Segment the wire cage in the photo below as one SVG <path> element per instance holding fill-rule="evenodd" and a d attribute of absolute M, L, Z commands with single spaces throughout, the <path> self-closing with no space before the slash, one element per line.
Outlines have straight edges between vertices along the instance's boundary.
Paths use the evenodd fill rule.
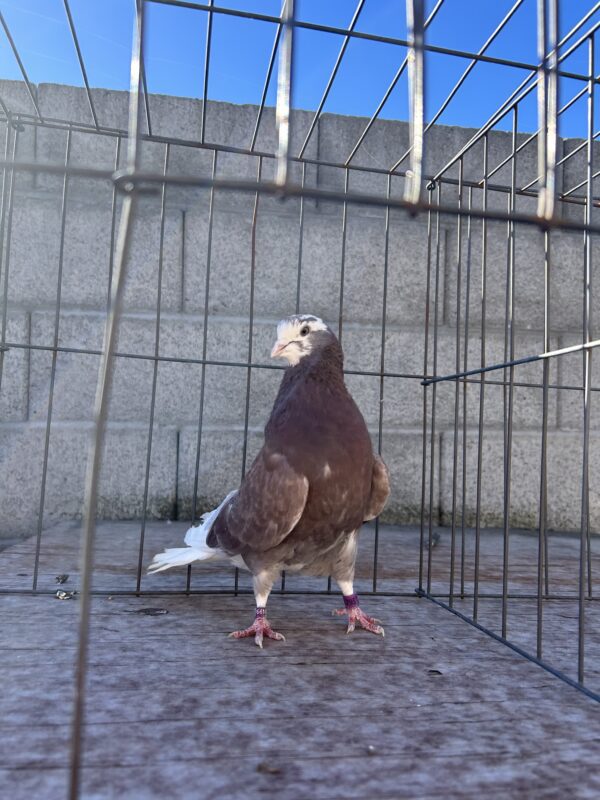
<path fill-rule="evenodd" d="M 347 29 L 309 21 L 287 0 L 278 16 L 192 0 L 137 0 L 129 95 L 92 90 L 69 1 L 62 2 L 84 85 L 60 97 L 57 87 L 35 87 L 5 17 L 0 20 L 22 76 L 21 84 L 4 82 L 0 100 L 3 128 L 0 302 L 0 388 L 4 395 L 3 457 L 7 515 L 24 522 L 33 540 L 32 571 L 25 584 L 5 575 L 1 591 L 55 592 L 42 578 L 47 525 L 82 516 L 79 641 L 72 760 L 72 797 L 77 792 L 91 594 L 248 591 L 244 578 L 192 573 L 164 585 L 144 575 L 154 519 L 195 520 L 238 482 L 260 443 L 261 425 L 281 374 L 266 356 L 276 314 L 310 310 L 328 317 L 345 347 L 347 383 L 360 397 L 375 445 L 391 466 L 394 490 L 388 521 L 417 525 L 395 537 L 384 537 L 378 520 L 368 540 L 370 563 L 358 585 L 363 592 L 418 595 L 440 604 L 596 699 L 600 699 L 593 620 L 600 506 L 593 491 L 597 432 L 592 414 L 593 294 L 593 248 L 600 227 L 595 218 L 596 93 L 595 54 L 598 2 L 566 31 L 559 27 L 559 0 L 539 0 L 536 7 L 538 59 L 534 64 L 490 54 L 493 42 L 528 2 L 516 0 L 477 53 L 429 42 L 427 31 L 449 0 L 406 2 L 407 39 L 372 33 L 357 25 L 366 0 L 359 1 Z M 159 5 L 203 17 L 206 37 L 200 102 L 149 94 L 146 77 L 146 15 Z M 274 36 L 259 104 L 234 109 L 208 99 L 213 24 L 221 16 L 268 27 Z M 399 68 L 369 119 L 334 117 L 325 109 L 348 48 L 358 41 L 391 47 Z M 338 56 L 314 111 L 292 109 L 295 38 L 303 31 L 329 35 L 339 43 Z M 436 126 L 448 106 L 482 70 L 492 65 L 520 78 L 515 88 L 475 130 Z M 133 518 L 126 576 L 116 585 L 93 582 L 97 518 Z M 434 111 L 427 102 L 437 55 L 461 62 L 460 77 Z M 407 95 L 408 123 L 379 119 L 394 91 Z M 330 583 L 292 583 L 283 576 L 279 591 L 331 591 Z M 11 375 L 23 371 L 30 377 L 29 397 L 15 396 Z M 185 429 L 161 419 L 177 403 L 186 421 Z M 155 489 L 161 469 L 175 476 L 171 494 Z M 144 418 L 142 448 L 131 439 L 133 419 Z M 527 132 L 522 121 L 537 102 L 537 130 Z M 577 137 L 559 139 L 559 124 L 568 116 Z M 83 405 L 93 412 L 85 426 L 70 426 Z M 277 82 L 276 108 L 267 106 L 268 91 Z M 395 558 L 403 575 L 385 571 Z M 228 428 L 211 425 L 214 417 L 228 420 Z M 27 503 L 13 487 L 27 486 Z"/>

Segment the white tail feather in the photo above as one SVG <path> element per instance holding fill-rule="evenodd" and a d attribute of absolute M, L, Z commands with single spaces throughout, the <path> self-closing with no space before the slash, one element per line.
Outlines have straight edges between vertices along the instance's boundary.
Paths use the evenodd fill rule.
<path fill-rule="evenodd" d="M 206 543 L 207 537 L 218 515 L 222 508 L 237 491 L 231 491 L 218 507 L 201 518 L 201 523 L 198 527 L 191 526 L 186 533 L 185 538 L 186 547 L 180 548 L 170 548 L 156 555 L 148 568 L 148 572 L 153 574 L 178 566 L 186 565 L 198 560 L 206 561 L 227 558 L 226 554 L 217 548 L 209 547 Z"/>

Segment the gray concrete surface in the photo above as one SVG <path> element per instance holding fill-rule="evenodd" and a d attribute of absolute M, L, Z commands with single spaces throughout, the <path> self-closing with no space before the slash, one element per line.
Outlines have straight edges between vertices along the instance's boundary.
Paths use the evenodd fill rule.
<path fill-rule="evenodd" d="M 152 357 L 157 341 L 160 357 L 201 358 L 205 305 L 209 312 L 206 347 L 209 359 L 244 363 L 248 360 L 253 196 L 218 191 L 215 198 L 208 301 L 205 295 L 209 232 L 209 191 L 169 187 L 163 233 L 160 321 L 157 340 L 158 275 L 161 232 L 160 196 L 144 196 L 135 220 L 119 352 Z M 69 181 L 60 291 L 58 281 L 61 252 L 61 177 L 17 173 L 9 249 L 7 342 L 45 348 L 57 341 L 60 347 L 97 351 L 101 346 L 111 265 L 112 184 L 80 177 Z M 196 461 L 199 465 L 198 509 L 212 506 L 241 476 L 247 370 L 238 366 L 207 366 L 202 436 L 197 457 L 202 370 L 199 364 L 163 361 L 158 365 L 147 513 L 160 517 L 190 514 Z M 252 360 L 267 365 L 277 319 L 294 311 L 300 263 L 300 308 L 320 315 L 337 328 L 342 270 L 342 208 L 306 200 L 300 258 L 299 201 L 260 197 L 257 210 Z M 53 363 L 51 350 L 14 347 L 5 354 L 0 391 L 0 537 L 11 537 L 35 531 L 42 501 L 42 467 Z M 99 356 L 60 352 L 56 358 L 43 525 L 81 514 L 84 474 Z M 154 368 L 148 357 L 117 359 L 100 503 L 102 517 L 127 518 L 142 514 Z M 348 369 L 376 372 L 380 366 L 386 236 L 384 209 L 356 206 L 348 208 L 343 291 L 343 342 Z M 393 493 L 385 518 L 395 522 L 417 521 L 421 513 L 422 389 L 417 379 L 386 378 L 381 406 L 377 376 L 351 374 L 347 380 L 376 440 L 381 407 L 383 415 L 383 453 L 393 473 Z M 417 374 L 423 372 L 428 218 L 392 211 L 389 223 L 385 361 L 387 371 Z M 549 391 L 549 523 L 554 528 L 571 529 L 579 525 L 582 392 L 569 389 Z M 515 236 L 515 353 L 522 356 L 543 350 L 543 233 L 517 224 Z M 542 398 L 539 388 L 515 388 L 513 475 L 513 525 L 536 525 Z M 568 345 L 581 339 L 583 255 L 581 234 L 551 233 L 551 347 Z M 458 269 L 456 219 L 443 217 L 439 247 L 438 374 L 455 371 Z M 504 358 L 507 245 L 506 224 L 488 224 L 486 362 Z M 485 392 L 484 524 L 502 524 L 503 387 L 491 385 Z M 437 390 L 433 499 L 435 520 L 448 521 L 452 505 L 454 386 L 444 383 Z M 481 328 L 481 222 L 472 221 L 470 249 L 462 224 L 460 316 L 465 321 L 467 277 L 469 288 L 468 366 L 479 365 Z M 306 151 L 311 158 L 343 163 L 367 120 L 324 114 Z M 191 142 L 198 138 L 201 101 L 151 95 L 153 132 Z M 207 141 L 220 145 L 248 147 L 257 107 L 210 102 L 207 108 Z M 384 120 L 375 124 L 354 162 L 366 168 L 389 167 L 408 145 L 407 123 Z M 251 374 L 248 459 L 256 452 L 281 373 L 256 368 Z M 41 84 L 35 88 L 43 114 L 89 124 L 89 108 L 82 88 Z M 71 164 L 113 169 L 118 138 L 91 131 L 72 134 Z M 66 132 L 27 126 L 19 135 L 17 158 L 61 162 L 65 155 Z M 429 133 L 427 169 L 432 172 L 442 167 L 472 134 L 471 130 L 438 126 Z M 467 393 L 467 518 L 473 520 L 479 388 L 470 384 Z M 169 169 L 176 173 L 210 176 L 213 150 L 181 145 L 171 147 Z M 127 93 L 93 90 L 101 126 L 126 128 Z M 217 175 L 256 178 L 257 157 L 219 152 Z M 581 386 L 581 356 L 569 356 L 551 364 L 551 381 L 558 385 Z M 305 179 L 308 186 L 343 188 L 344 169 L 309 164 Z M 371 171 L 351 172 L 350 189 L 382 194 L 387 179 Z M 31 114 L 31 103 L 19 83 L 1 82 L 2 95 L 10 109 Z M 275 147 L 274 112 L 267 108 L 256 147 L 270 153 Z M 143 166 L 162 170 L 166 146 L 152 141 L 143 145 Z M 535 177 L 536 151 L 531 144 L 518 157 L 519 183 Z M 490 166 L 510 152 L 510 134 L 490 133 Z M 294 146 L 299 148 L 312 118 L 310 111 L 294 112 Z M 465 177 L 480 179 L 483 152 L 479 145 L 465 160 Z M 541 365 L 518 366 L 514 377 L 523 384 L 541 381 Z M 579 155 L 559 176 L 567 187 L 581 178 L 584 165 Z M 507 194 L 490 190 L 489 207 L 506 209 Z M 457 187 L 443 187 L 443 202 L 456 203 Z M 595 432 L 591 455 L 593 476 L 600 466 Z M 600 526 L 600 504 L 592 491 L 592 521 Z M 494 177 L 494 184 L 506 183 L 511 175 L 506 167 Z M 392 194 L 402 193 L 403 179 L 393 178 Z M 265 158 L 262 176 L 272 176 L 272 160 Z M 532 211 L 534 202 L 523 197 L 518 208 Z M 559 143 L 563 153 L 577 145 L 571 140 Z M 473 190 L 472 205 L 481 205 L 481 191 Z"/>

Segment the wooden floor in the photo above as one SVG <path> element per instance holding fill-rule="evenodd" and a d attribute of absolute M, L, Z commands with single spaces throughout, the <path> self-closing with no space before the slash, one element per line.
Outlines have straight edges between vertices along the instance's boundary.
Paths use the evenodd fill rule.
<path fill-rule="evenodd" d="M 274 595 L 268 606 L 273 626 L 287 635 L 286 643 L 268 642 L 262 652 L 249 640 L 233 641 L 225 633 L 250 623 L 254 606 L 250 596 L 162 594 L 138 597 L 115 594 L 134 588 L 140 525 L 125 523 L 99 526 L 95 588 L 116 593 L 93 598 L 82 793 L 85 798 L 272 798 L 287 800 L 338 798 L 600 798 L 600 705 L 426 599 L 411 597 L 364 597 L 363 607 L 384 621 L 385 640 L 360 631 L 346 637 L 343 620 L 330 616 L 339 599 L 321 595 Z M 58 800 L 66 796 L 78 599 L 59 601 L 51 595 L 1 594 L 0 798 Z M 416 531 L 382 529 L 379 543 L 379 586 L 389 591 L 413 591 L 419 554 Z M 70 574 L 62 589 L 77 588 L 77 525 L 65 524 L 43 533 L 39 588 L 56 590 L 55 575 Z M 0 553 L 0 588 L 26 588 L 31 582 L 34 540 L 25 540 Z M 547 613 L 549 657 L 557 658 L 573 637 L 573 603 L 562 599 Z M 515 591 L 529 584 L 531 536 L 511 537 Z M 570 558 L 574 544 L 567 536 L 553 539 L 554 578 L 569 593 Z M 192 588 L 222 590 L 232 586 L 231 569 L 211 566 L 193 571 Z M 181 539 L 182 525 L 148 525 L 144 564 L 152 551 Z M 530 635 L 536 603 L 513 600 L 509 627 L 514 637 Z M 372 533 L 366 532 L 362 542 L 358 585 L 364 592 L 372 587 Z M 144 590 L 180 590 L 185 584 L 185 570 L 144 579 Z M 485 537 L 483 567 L 490 591 L 496 588 L 495 558 L 498 536 Z M 449 543 L 443 532 L 435 552 L 435 589 L 443 587 Z M 497 625 L 498 600 L 481 601 L 482 617 Z M 323 589 L 324 583 L 289 577 L 287 589 Z M 590 636 L 591 679 L 600 662 L 593 657 L 599 643 Z M 588 623 L 593 635 L 595 607 L 592 602 Z M 466 592 L 473 576 L 465 569 Z M 559 570 L 560 552 L 567 566 Z"/>

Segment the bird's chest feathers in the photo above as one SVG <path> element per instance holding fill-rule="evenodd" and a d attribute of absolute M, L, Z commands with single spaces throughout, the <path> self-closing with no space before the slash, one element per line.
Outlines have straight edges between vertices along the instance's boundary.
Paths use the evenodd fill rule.
<path fill-rule="evenodd" d="M 334 442 L 355 424 L 354 416 L 345 396 L 329 391 L 326 387 L 308 384 L 281 396 L 278 400 L 272 419 L 272 430 L 288 444 L 300 447 L 306 455 L 313 452 L 321 457 L 329 442 Z"/>
<path fill-rule="evenodd" d="M 345 397 L 337 397 L 326 392 L 306 391 L 281 400 L 273 420 L 273 436 L 270 443 L 276 447 L 300 473 L 306 476 L 312 488 L 312 496 L 318 487 L 332 501 L 347 503 L 352 490 L 357 490 L 361 493 L 364 476 L 358 465 L 370 457 L 370 443 L 362 418 L 353 403 L 349 407 Z M 347 493 L 346 497 L 341 497 L 340 492 L 345 489 Z"/>

